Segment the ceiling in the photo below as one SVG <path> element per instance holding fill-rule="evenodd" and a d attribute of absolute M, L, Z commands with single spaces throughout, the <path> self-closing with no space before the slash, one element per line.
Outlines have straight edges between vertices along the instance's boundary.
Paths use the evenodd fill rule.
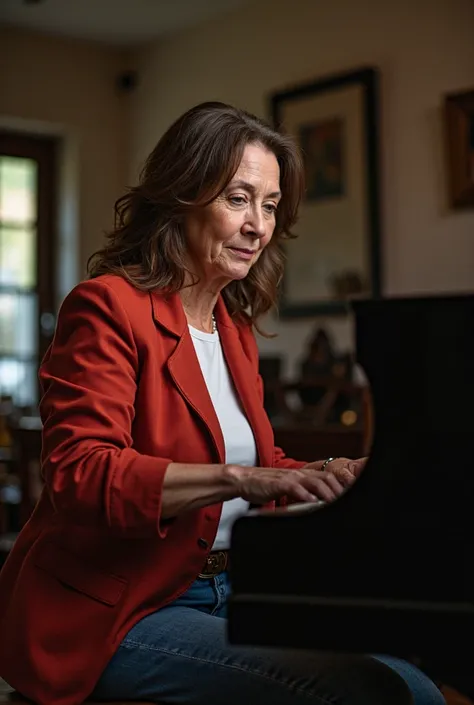
<path fill-rule="evenodd" d="M 249 0 L 37 0 L 0 0 L 0 23 L 37 31 L 70 37 L 94 40 L 120 46 L 127 46 L 140 44 L 247 4 Z"/>

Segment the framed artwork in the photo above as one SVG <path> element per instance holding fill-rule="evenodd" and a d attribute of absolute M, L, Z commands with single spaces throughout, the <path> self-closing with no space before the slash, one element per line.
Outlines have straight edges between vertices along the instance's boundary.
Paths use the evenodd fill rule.
<path fill-rule="evenodd" d="M 354 297 L 376 297 L 380 295 L 380 233 L 378 127 L 378 73 L 372 67 L 325 78 L 275 93 L 271 97 L 272 122 L 277 129 L 292 135 L 302 150 L 306 180 L 306 194 L 300 210 L 300 218 L 295 228 L 298 238 L 289 242 L 285 248 L 287 258 L 280 303 L 280 316 L 285 317 L 301 317 L 332 313 L 347 313 L 349 300 Z"/>
<path fill-rule="evenodd" d="M 448 164 L 450 204 L 452 208 L 474 208 L 474 90 L 447 95 L 445 99 L 445 116 L 446 140 Z"/>

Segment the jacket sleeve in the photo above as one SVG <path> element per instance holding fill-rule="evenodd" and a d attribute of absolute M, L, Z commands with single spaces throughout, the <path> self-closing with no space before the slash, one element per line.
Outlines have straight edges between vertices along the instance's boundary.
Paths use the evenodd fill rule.
<path fill-rule="evenodd" d="M 162 489 L 165 471 L 172 460 L 140 454 L 133 448 L 131 431 L 135 413 L 134 405 L 139 369 L 138 353 L 129 317 L 114 290 L 102 281 L 92 280 L 78 285 L 66 298 L 60 310 L 55 336 L 40 368 L 40 378 L 43 394 L 40 406 L 43 428 L 42 473 L 55 509 L 73 523 L 84 525 L 102 524 L 115 533 L 131 536 L 166 536 L 167 522 L 160 523 Z"/>

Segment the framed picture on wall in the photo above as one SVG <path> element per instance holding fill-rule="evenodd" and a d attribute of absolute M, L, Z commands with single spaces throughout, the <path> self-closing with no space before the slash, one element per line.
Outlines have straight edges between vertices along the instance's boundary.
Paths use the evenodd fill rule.
<path fill-rule="evenodd" d="M 306 194 L 300 210 L 300 218 L 295 228 L 298 238 L 289 242 L 285 249 L 287 258 L 280 305 L 280 316 L 285 317 L 303 317 L 319 314 L 347 312 L 349 299 L 356 297 L 376 297 L 380 295 L 380 233 L 378 127 L 378 73 L 373 67 L 325 78 L 274 93 L 271 97 L 272 118 L 275 127 L 293 136 L 302 150 L 306 180 Z"/>
<path fill-rule="evenodd" d="M 450 197 L 451 208 L 474 208 L 474 90 L 447 95 L 445 99 L 445 118 Z"/>

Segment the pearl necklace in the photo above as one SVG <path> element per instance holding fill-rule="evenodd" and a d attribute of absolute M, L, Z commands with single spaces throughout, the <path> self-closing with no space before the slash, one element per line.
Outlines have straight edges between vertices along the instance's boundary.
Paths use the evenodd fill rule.
<path fill-rule="evenodd" d="M 214 313 L 211 314 L 212 330 L 212 334 L 215 334 L 217 331 L 217 325 Z"/>

